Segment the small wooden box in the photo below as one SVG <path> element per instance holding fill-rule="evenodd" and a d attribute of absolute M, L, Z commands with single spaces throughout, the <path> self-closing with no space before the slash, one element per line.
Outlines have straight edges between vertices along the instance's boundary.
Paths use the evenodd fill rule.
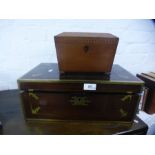
<path fill-rule="evenodd" d="M 104 79 L 96 80 L 86 79 L 81 77 L 76 79 L 61 79 L 59 74 L 58 65 L 54 63 L 42 63 L 33 69 L 18 80 L 19 89 L 21 90 L 21 101 L 22 99 L 25 115 L 27 120 L 36 119 L 76 120 L 86 120 L 109 121 L 119 121 L 124 122 L 131 123 L 134 117 L 138 107 L 139 101 L 139 94 L 142 88 L 143 82 L 134 76 L 118 65 L 113 65 L 112 71 L 108 81 Z"/>
<path fill-rule="evenodd" d="M 66 32 L 59 34 L 54 37 L 57 55 L 58 64 L 60 72 L 60 73 L 71 72 L 88 72 L 92 73 L 96 72 L 103 73 L 107 73 L 111 72 L 111 70 L 116 50 L 118 44 L 119 38 L 111 34 L 105 33 L 89 33 L 69 32 Z"/>

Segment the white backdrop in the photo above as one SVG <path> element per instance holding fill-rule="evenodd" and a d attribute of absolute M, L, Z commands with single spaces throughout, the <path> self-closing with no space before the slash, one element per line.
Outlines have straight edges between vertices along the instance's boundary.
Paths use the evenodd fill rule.
<path fill-rule="evenodd" d="M 37 65 L 42 62 L 57 62 L 54 42 L 53 37 L 57 34 L 65 31 L 96 32 L 102 32 L 111 33 L 118 36 L 120 39 L 115 58 L 114 63 L 119 64 L 134 74 L 144 72 L 155 71 L 155 23 L 151 20 L 0 20 L 0 90 L 15 89 L 17 88 L 17 79 L 31 69 Z"/>

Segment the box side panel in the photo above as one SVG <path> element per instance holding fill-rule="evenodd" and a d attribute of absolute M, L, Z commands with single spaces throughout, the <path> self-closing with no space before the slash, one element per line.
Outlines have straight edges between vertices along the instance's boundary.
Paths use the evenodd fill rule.
<path fill-rule="evenodd" d="M 35 91 L 37 92 L 29 91 L 31 92 L 24 92 L 21 94 L 25 109 L 26 117 L 26 118 L 39 119 L 57 119 L 61 120 L 65 119 L 70 120 L 93 120 L 114 121 L 118 121 L 131 122 L 133 118 L 135 113 L 135 109 L 137 108 L 137 95 L 121 94 L 105 94 L 83 93 L 69 93 L 39 92 Z"/>

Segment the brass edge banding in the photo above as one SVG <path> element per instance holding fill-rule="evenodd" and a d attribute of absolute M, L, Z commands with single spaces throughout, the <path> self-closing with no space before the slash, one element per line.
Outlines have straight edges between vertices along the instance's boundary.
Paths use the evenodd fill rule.
<path fill-rule="evenodd" d="M 124 84 L 132 85 L 136 85 L 134 84 L 139 85 L 144 85 L 144 84 L 143 82 L 131 81 L 132 82 L 128 81 L 121 81 L 123 82 L 118 81 L 114 81 L 98 80 L 53 80 L 45 79 L 39 80 L 35 79 L 31 80 L 33 79 L 22 79 L 24 80 L 19 80 L 19 83 L 25 82 L 40 83 L 40 82 L 45 83 L 76 83 L 74 82 L 80 83 L 84 83 L 88 82 L 86 83 L 90 82 L 98 84 L 123 84 L 126 85 Z"/>
<path fill-rule="evenodd" d="M 36 122 L 43 121 L 43 123 L 48 122 L 52 122 L 50 123 L 55 122 L 76 122 L 91 123 L 114 123 L 127 124 L 131 124 L 134 122 L 132 121 L 127 122 L 129 121 L 110 121 L 96 120 L 68 120 L 54 119 L 44 119 L 30 118 L 26 118 L 26 121 L 30 122 L 33 121 L 31 122 L 35 121 Z"/>

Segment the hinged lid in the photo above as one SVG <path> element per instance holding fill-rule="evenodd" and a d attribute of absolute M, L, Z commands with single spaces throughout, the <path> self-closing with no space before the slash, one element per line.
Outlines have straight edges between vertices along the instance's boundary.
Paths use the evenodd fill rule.
<path fill-rule="evenodd" d="M 112 44 L 116 43 L 119 39 L 119 38 L 109 33 L 92 33 L 88 32 L 90 33 L 82 32 L 64 32 L 59 34 L 54 37 L 58 44 L 59 43 L 76 43 L 74 42 L 79 43 L 84 43 L 99 44 L 99 43 Z"/>

